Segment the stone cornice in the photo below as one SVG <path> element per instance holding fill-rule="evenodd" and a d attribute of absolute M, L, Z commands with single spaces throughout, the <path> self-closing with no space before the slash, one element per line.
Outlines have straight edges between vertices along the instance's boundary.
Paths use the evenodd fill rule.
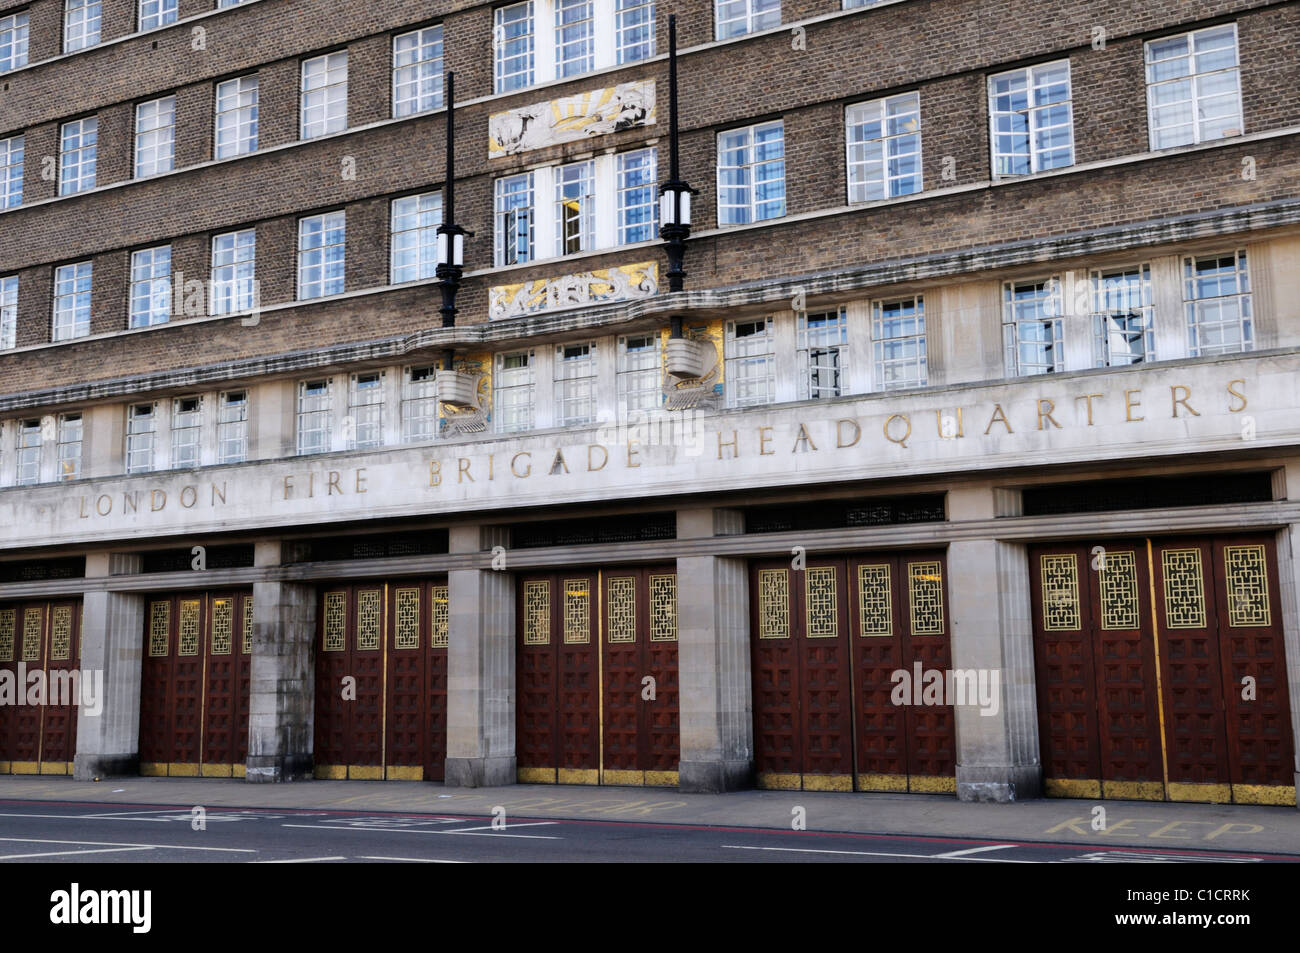
<path fill-rule="evenodd" d="M 944 522 L 898 524 L 889 526 L 708 537 L 703 538 L 510 550 L 511 571 L 567 566 L 663 562 L 691 556 L 751 557 L 788 555 L 793 545 L 804 546 L 811 554 L 889 549 L 931 548 L 957 541 L 989 539 L 1023 543 L 1034 539 L 1097 538 L 1116 535 L 1277 529 L 1300 521 L 1300 500 L 1249 504 Z M 271 567 L 127 575 L 0 584 L 0 600 L 47 597 L 95 591 L 148 592 L 251 586 L 256 582 L 289 581 L 301 582 L 439 575 L 452 570 L 491 569 L 492 552 L 305 563 Z"/>
<path fill-rule="evenodd" d="M 891 260 L 816 273 L 805 273 L 711 289 L 657 295 L 649 298 L 442 329 L 428 329 L 401 336 L 84 383 L 0 396 L 0 413 L 146 394 L 158 391 L 218 386 L 231 381 L 319 371 L 381 361 L 400 362 L 418 354 L 432 355 L 449 348 L 474 351 L 586 332 L 609 334 L 624 327 L 675 314 L 705 314 L 786 302 L 801 291 L 807 297 L 849 294 L 900 283 L 943 278 L 1026 265 L 1300 225 L 1300 196 L 1264 203 L 1068 233 L 1050 237 L 982 245 L 975 248 Z"/>

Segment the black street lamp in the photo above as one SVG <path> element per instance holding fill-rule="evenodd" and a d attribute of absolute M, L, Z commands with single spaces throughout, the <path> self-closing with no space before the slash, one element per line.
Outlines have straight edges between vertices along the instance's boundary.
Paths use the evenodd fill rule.
<path fill-rule="evenodd" d="M 437 229 L 437 264 L 435 273 L 438 278 L 442 301 L 440 310 L 443 328 L 455 327 L 456 300 L 463 273 L 465 236 L 473 234 L 455 222 L 454 192 L 455 173 L 454 165 L 455 130 L 454 115 L 454 72 L 448 72 L 446 82 L 445 98 L 447 103 L 445 177 L 443 221 Z M 443 364 L 445 370 L 452 370 L 453 352 L 449 349 L 444 353 Z"/>
<path fill-rule="evenodd" d="M 670 292 L 683 291 L 685 242 L 691 231 L 691 195 L 696 191 L 681 179 L 679 157 L 677 55 L 676 32 L 676 15 L 669 15 L 670 166 L 670 177 L 660 187 L 660 235 L 665 243 L 669 266 L 667 274 Z M 671 319 L 671 338 L 682 338 L 682 318 L 674 315 Z"/>

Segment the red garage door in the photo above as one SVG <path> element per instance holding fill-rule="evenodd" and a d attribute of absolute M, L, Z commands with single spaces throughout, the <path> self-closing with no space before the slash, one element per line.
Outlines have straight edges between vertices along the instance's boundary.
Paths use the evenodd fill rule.
<path fill-rule="evenodd" d="M 1274 541 L 1270 535 L 1211 538 L 1104 540 L 1034 548 L 1030 553 L 1040 730 L 1046 789 L 1049 795 L 1219 802 L 1294 804 L 1295 795 L 1292 738 Z"/>
<path fill-rule="evenodd" d="M 679 756 L 676 599 L 676 575 L 673 566 L 528 575 L 518 579 L 517 758 L 519 781 L 529 782 L 675 786 Z"/>
<path fill-rule="evenodd" d="M 949 792 L 955 791 L 955 726 L 952 706 L 917 693 L 895 697 L 901 672 L 910 683 L 920 674 L 949 671 L 950 663 L 942 552 L 809 559 L 797 569 L 787 560 L 754 563 L 751 567 L 751 633 L 756 770 L 760 787 L 807 790 Z"/>
<path fill-rule="evenodd" d="M 71 774 L 75 755 L 78 700 L 84 697 L 79 668 L 82 603 L 78 600 L 20 603 L 0 606 L 0 773 L 27 774 Z"/>
<path fill-rule="evenodd" d="M 142 672 L 140 740 L 141 774 L 148 776 L 185 776 L 244 777 L 247 754 L 250 690 L 253 600 L 249 592 L 202 592 L 150 597 L 147 601 Z"/>
<path fill-rule="evenodd" d="M 443 780 L 445 767 L 448 610 L 447 585 L 439 581 L 404 581 L 332 586 L 322 591 L 318 615 L 316 659 L 315 775 L 320 778 Z"/>

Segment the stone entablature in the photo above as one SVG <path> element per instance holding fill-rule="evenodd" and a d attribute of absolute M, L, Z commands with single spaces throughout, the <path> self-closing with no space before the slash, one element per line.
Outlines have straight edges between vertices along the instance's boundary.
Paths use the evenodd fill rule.
<path fill-rule="evenodd" d="M 1182 362 L 1139 369 L 1083 373 L 719 412 L 666 415 L 636 426 L 600 426 L 459 439 L 392 450 L 332 454 L 0 491 L 0 548 L 184 536 L 354 520 L 469 513 L 521 507 L 869 480 L 903 480 L 988 469 L 1157 459 L 1178 455 L 1284 448 L 1300 444 L 1295 390 L 1300 354 L 1292 352 Z"/>

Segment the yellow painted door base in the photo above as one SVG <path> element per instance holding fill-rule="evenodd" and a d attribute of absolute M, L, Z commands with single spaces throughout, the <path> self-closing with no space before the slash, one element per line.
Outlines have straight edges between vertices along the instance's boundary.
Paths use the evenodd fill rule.
<path fill-rule="evenodd" d="M 517 783 L 532 783 L 553 784 L 557 783 L 557 769 L 553 767 L 517 767 Z"/>
<path fill-rule="evenodd" d="M 1243 784 L 1170 782 L 1167 792 L 1163 782 L 1155 781 L 1138 782 L 1080 779 L 1049 779 L 1044 780 L 1044 792 L 1047 797 L 1094 799 L 1134 800 L 1224 804 L 1228 803 L 1296 806 L 1296 787 L 1287 785 L 1247 785 Z"/>

